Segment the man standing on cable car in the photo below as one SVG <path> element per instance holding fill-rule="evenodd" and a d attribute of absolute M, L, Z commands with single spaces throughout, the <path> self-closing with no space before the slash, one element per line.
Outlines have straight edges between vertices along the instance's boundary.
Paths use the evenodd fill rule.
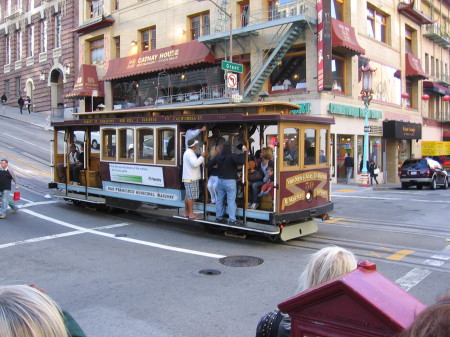
<path fill-rule="evenodd" d="M 193 206 L 194 200 L 199 199 L 199 181 L 201 178 L 201 170 L 200 168 L 206 156 L 205 152 L 201 153 L 201 155 L 199 158 L 195 153 L 198 146 L 198 141 L 194 139 L 190 139 L 187 143 L 188 147 L 185 152 L 183 156 L 183 164 L 182 181 L 184 184 L 186 193 L 184 201 L 185 203 L 185 208 L 184 215 L 190 219 L 197 220 L 201 218 L 194 214 L 193 210 Z"/>
<path fill-rule="evenodd" d="M 216 222 L 223 223 L 225 222 L 224 218 L 225 208 L 224 203 L 226 197 L 227 200 L 228 224 L 233 225 L 241 225 L 236 218 L 236 194 L 237 190 L 236 186 L 236 182 L 238 178 L 237 173 L 237 166 L 246 164 L 245 163 L 247 147 L 243 144 L 241 149 L 243 153 L 238 155 L 231 152 L 231 144 L 228 140 L 222 144 L 223 151 L 207 164 L 212 166 L 217 165 L 219 170 L 218 177 L 219 177 L 217 198 L 216 203 Z"/>

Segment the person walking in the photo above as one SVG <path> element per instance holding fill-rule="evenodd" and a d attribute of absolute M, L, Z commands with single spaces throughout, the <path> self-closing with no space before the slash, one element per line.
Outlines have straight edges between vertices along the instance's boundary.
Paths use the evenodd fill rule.
<path fill-rule="evenodd" d="M 1 98 L 1 100 L 3 108 L 4 113 L 5 113 L 7 98 L 5 93 L 4 93 Z"/>
<path fill-rule="evenodd" d="M 25 100 L 29 114 L 31 113 L 31 99 L 28 95 Z"/>
<path fill-rule="evenodd" d="M 21 115 L 23 111 L 23 107 L 25 102 L 23 98 L 22 97 L 21 95 L 18 100 L 19 110 L 20 108 L 20 113 Z"/>
<path fill-rule="evenodd" d="M 232 153 L 231 149 L 232 145 L 229 141 L 223 142 L 221 153 L 216 156 L 213 160 L 209 161 L 209 165 L 213 166 L 217 164 L 219 171 L 218 176 L 219 178 L 216 205 L 216 221 L 220 223 L 224 223 L 225 204 L 225 197 L 227 200 L 228 224 L 233 225 L 240 225 L 236 218 L 236 208 L 237 210 L 236 200 L 237 188 L 236 183 L 238 178 L 237 173 L 237 166 L 245 164 L 247 149 L 245 145 L 242 148 L 243 153 L 238 155 Z"/>
<path fill-rule="evenodd" d="M 18 181 L 14 172 L 9 166 L 7 159 L 1 159 L 0 180 L 0 191 L 2 203 L 2 206 L 0 210 L 0 219 L 6 218 L 6 210 L 8 209 L 8 205 L 12 209 L 11 213 L 17 212 L 18 208 L 11 199 L 10 195 L 11 193 L 11 183 L 14 179 L 15 187 L 16 192 L 19 188 Z"/>
<path fill-rule="evenodd" d="M 368 168 L 370 175 L 370 182 L 372 186 L 373 184 L 373 178 L 378 186 L 377 176 L 379 175 L 376 173 L 375 173 L 377 169 L 378 169 L 376 164 L 374 160 L 371 160 L 369 164 L 369 168 Z"/>
<path fill-rule="evenodd" d="M 347 155 L 344 160 L 344 166 L 346 170 L 346 184 L 349 184 L 353 172 L 354 164 L 354 159 L 350 154 L 350 152 L 347 152 Z"/>
<path fill-rule="evenodd" d="M 184 184 L 186 192 L 184 201 L 185 205 L 184 216 L 189 218 L 197 220 L 201 218 L 194 214 L 193 210 L 193 206 L 194 200 L 199 199 L 199 181 L 201 178 L 201 166 L 204 162 L 206 156 L 206 152 L 202 152 L 201 156 L 197 157 L 195 153 L 198 145 L 198 141 L 194 139 L 190 139 L 188 142 L 188 147 L 185 152 L 183 156 L 183 162 L 182 181 Z"/>

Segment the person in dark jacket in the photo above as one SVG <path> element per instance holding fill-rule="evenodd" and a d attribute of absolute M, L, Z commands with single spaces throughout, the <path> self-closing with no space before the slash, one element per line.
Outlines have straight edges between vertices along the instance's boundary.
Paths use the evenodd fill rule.
<path fill-rule="evenodd" d="M 237 172 L 237 166 L 245 164 L 247 149 L 245 145 L 242 148 L 243 153 L 238 155 L 231 152 L 231 143 L 227 141 L 222 144 L 222 151 L 212 160 L 208 161 L 208 168 L 213 168 L 216 164 L 218 168 L 218 177 L 219 177 L 217 198 L 216 203 L 216 221 L 220 223 L 225 223 L 224 217 L 225 209 L 224 202 L 226 197 L 227 201 L 227 210 L 229 218 L 228 223 L 232 225 L 240 225 L 236 218 L 236 191 L 237 193 L 236 180 L 238 179 Z"/>
<path fill-rule="evenodd" d="M 31 98 L 28 96 L 27 96 L 25 102 L 26 100 L 27 107 L 27 109 L 30 115 L 31 112 Z"/>
<path fill-rule="evenodd" d="M 8 167 L 8 159 L 1 159 L 0 178 L 0 190 L 2 205 L 0 212 L 0 219 L 6 218 L 6 211 L 9 205 L 12 209 L 11 213 L 17 212 L 18 208 L 13 202 L 10 197 L 11 189 L 11 182 L 14 181 L 15 185 L 15 189 L 18 190 L 19 188 L 18 182 L 13 170 Z"/>
<path fill-rule="evenodd" d="M 19 110 L 20 108 L 20 113 L 22 114 L 23 107 L 25 102 L 23 98 L 22 97 L 21 95 L 18 100 Z"/>
<path fill-rule="evenodd" d="M 344 166 L 346 170 L 346 183 L 349 184 L 353 172 L 354 164 L 354 159 L 355 158 L 351 157 L 350 152 L 348 152 L 347 155 L 344 160 Z"/>
<path fill-rule="evenodd" d="M 3 110 L 5 111 L 7 99 L 6 94 L 3 94 L 1 98 L 2 106 L 3 106 Z"/>
<path fill-rule="evenodd" d="M 377 166 L 374 160 L 371 160 L 369 166 L 368 165 L 368 170 L 370 174 L 370 182 L 372 186 L 373 184 L 373 178 L 378 186 L 378 183 L 377 178 L 378 174 L 375 174 L 375 170 L 377 167 Z"/>

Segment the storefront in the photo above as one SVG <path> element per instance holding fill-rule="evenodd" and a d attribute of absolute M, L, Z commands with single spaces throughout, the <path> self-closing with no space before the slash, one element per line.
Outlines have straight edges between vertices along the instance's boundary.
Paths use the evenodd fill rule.
<path fill-rule="evenodd" d="M 204 45 L 196 41 L 190 42 L 156 50 L 147 51 L 134 55 L 109 61 L 108 68 L 103 80 L 111 82 L 112 108 L 120 109 L 190 101 L 211 98 L 218 98 L 223 96 L 224 74 L 210 50 Z"/>
<path fill-rule="evenodd" d="M 414 146 L 422 137 L 422 124 L 399 121 L 393 121 L 383 121 L 383 139 L 385 140 L 386 148 L 386 156 L 387 160 L 386 165 L 387 172 L 386 179 L 387 183 L 399 183 L 398 174 L 398 170 L 406 159 L 413 157 L 420 156 L 420 153 L 415 149 L 419 146 Z"/>

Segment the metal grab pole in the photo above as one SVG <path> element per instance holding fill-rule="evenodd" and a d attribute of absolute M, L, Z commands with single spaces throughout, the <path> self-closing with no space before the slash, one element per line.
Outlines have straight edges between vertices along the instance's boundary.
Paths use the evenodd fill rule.
<path fill-rule="evenodd" d="M 274 189 L 273 194 L 274 195 L 273 202 L 273 212 L 276 212 L 277 198 L 277 177 L 278 173 L 277 169 L 278 165 L 277 158 L 277 153 L 279 145 L 278 143 L 275 147 L 273 162 L 274 162 L 274 166 L 273 189 Z"/>
<path fill-rule="evenodd" d="M 54 180 L 54 140 L 50 140 L 50 161 L 51 175 L 52 183 Z"/>

